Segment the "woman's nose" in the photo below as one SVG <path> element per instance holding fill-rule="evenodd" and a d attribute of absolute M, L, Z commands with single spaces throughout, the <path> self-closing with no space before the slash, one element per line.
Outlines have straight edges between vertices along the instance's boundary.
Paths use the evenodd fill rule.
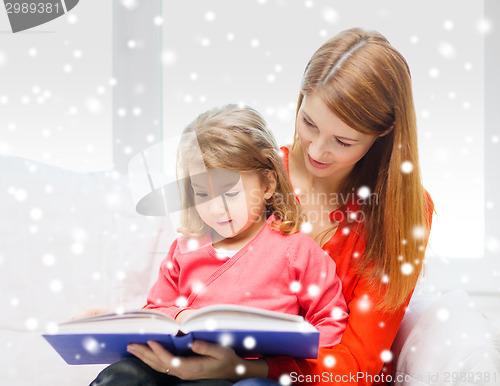
<path fill-rule="evenodd" d="M 320 161 L 323 159 L 326 152 L 326 145 L 324 141 L 318 138 L 314 140 L 310 143 L 309 150 L 309 155 L 314 159 L 318 161 Z"/>

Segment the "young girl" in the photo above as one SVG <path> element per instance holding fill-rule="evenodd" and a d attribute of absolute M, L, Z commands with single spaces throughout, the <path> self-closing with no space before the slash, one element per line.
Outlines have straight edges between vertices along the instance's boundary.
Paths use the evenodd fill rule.
<path fill-rule="evenodd" d="M 345 327 L 347 315 L 340 282 L 335 272 L 335 264 L 308 235 L 298 232 L 302 219 L 299 205 L 291 188 L 280 153 L 261 116 L 253 109 L 230 105 L 208 111 L 197 118 L 183 132 L 178 158 L 183 184 L 184 195 L 181 222 L 183 236 L 174 241 L 166 258 L 162 263 L 157 281 L 149 292 L 146 308 L 160 311 L 180 321 L 193 310 L 212 304 L 241 304 L 275 311 L 302 315 L 320 331 L 320 347 L 331 347 L 339 342 Z M 111 366 L 102 373 L 94 383 L 99 385 L 120 384 L 180 384 L 180 379 L 203 379 L 203 371 L 184 373 L 172 355 L 151 341 L 148 346 L 130 345 L 128 350 L 151 368 L 130 360 Z M 210 374 L 210 378 L 233 380 L 263 375 L 268 365 L 263 359 L 247 360 L 232 355 L 233 364 Z M 195 353 L 203 354 L 205 342 L 194 342 L 192 348 Z M 198 361 L 197 356 L 182 361 Z M 245 369 L 244 373 L 236 371 L 237 367 Z"/>

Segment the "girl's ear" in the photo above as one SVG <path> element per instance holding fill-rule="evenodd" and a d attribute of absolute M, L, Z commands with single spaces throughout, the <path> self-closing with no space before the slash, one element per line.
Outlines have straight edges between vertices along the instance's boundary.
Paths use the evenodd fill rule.
<path fill-rule="evenodd" d="M 395 123 L 392 124 L 392 125 L 381 134 L 377 137 L 383 137 L 390 133 L 394 128 Z"/>
<path fill-rule="evenodd" d="M 271 198 L 273 195 L 276 189 L 277 185 L 277 178 L 276 173 L 274 170 L 270 170 L 265 172 L 265 182 L 266 186 L 265 190 L 265 194 L 264 198 L 267 200 Z"/>

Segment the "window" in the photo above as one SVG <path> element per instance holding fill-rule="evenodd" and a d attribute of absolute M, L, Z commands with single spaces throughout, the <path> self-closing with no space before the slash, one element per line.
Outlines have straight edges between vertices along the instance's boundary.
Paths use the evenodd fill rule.
<path fill-rule="evenodd" d="M 268 121 L 280 144 L 291 143 L 297 96 L 303 70 L 309 57 L 327 38 L 344 29 L 356 26 L 380 31 L 404 54 L 411 68 L 418 121 L 420 154 L 424 185 L 433 197 L 438 213 L 434 221 L 429 251 L 431 270 L 437 273 L 436 286 L 443 289 L 460 287 L 480 291 L 492 291 L 498 287 L 498 257 L 500 228 L 498 217 L 494 217 L 498 186 L 493 188 L 489 182 L 499 173 L 490 164 L 499 158 L 492 153 L 499 143 L 498 129 L 493 126 L 494 100 L 485 101 L 485 86 L 490 87 L 486 95 L 498 101 L 493 84 L 493 67 L 485 61 L 498 45 L 498 33 L 491 28 L 500 14 L 494 1 L 466 2 L 457 8 L 452 0 L 437 2 L 427 1 L 412 5 L 395 0 L 383 3 L 363 2 L 363 12 L 359 12 L 359 3 L 318 1 L 293 2 L 264 0 L 244 3 L 227 1 L 208 4 L 202 1 L 163 3 L 163 64 L 164 138 L 174 137 L 198 114 L 214 106 L 229 103 L 246 103 L 258 109 Z"/>
<path fill-rule="evenodd" d="M 112 97 L 114 84 L 112 70 L 112 2 L 90 2 L 82 1 L 70 12 L 50 22 L 34 29 L 14 34 L 7 32 L 1 34 L 0 59 L 0 153 L 22 157 L 79 171 L 110 169 L 112 162 Z M 0 11 L 0 24 L 3 31 L 10 31 L 7 13 Z"/>

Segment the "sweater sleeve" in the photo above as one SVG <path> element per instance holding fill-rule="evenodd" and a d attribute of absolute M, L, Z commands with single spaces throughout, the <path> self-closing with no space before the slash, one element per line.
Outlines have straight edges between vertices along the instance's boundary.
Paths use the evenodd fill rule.
<path fill-rule="evenodd" d="M 185 309 L 182 305 L 182 298 L 179 291 L 178 281 L 179 277 L 179 267 L 175 256 L 178 254 L 177 239 L 172 244 L 166 257 L 161 264 L 157 280 L 150 290 L 147 297 L 147 304 L 144 308 L 155 310 L 163 313 L 175 319 L 175 318 L 179 312 Z"/>
<path fill-rule="evenodd" d="M 341 282 L 336 273 L 335 262 L 307 235 L 301 234 L 295 236 L 298 241 L 297 249 L 291 253 L 290 275 L 292 283 L 291 288 L 296 284 L 297 298 L 306 320 L 320 331 L 320 347 L 331 347 L 340 341 L 345 328 L 348 315 L 345 300 L 343 296 Z"/>

